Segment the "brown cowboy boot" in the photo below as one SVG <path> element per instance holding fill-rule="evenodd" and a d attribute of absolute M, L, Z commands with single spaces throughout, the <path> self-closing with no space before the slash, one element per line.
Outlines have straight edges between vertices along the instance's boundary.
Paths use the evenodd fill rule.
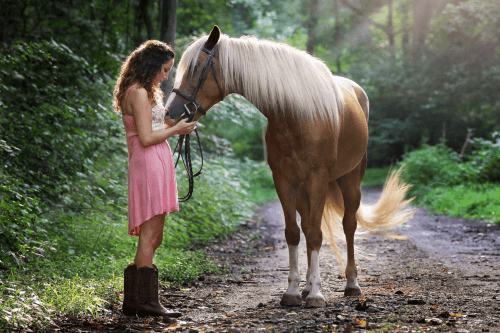
<path fill-rule="evenodd" d="M 137 296 L 137 301 L 136 305 L 137 315 L 141 317 L 152 316 L 172 317 L 176 318 L 182 315 L 180 312 L 169 311 L 160 304 L 158 293 L 158 269 L 154 264 L 153 267 L 142 267 L 137 270 L 136 292 Z"/>
<path fill-rule="evenodd" d="M 122 307 L 124 315 L 129 316 L 135 316 L 136 314 L 137 297 L 136 294 L 136 284 L 137 266 L 134 264 L 130 264 L 125 268 L 124 273 L 124 292 L 123 305 Z"/>

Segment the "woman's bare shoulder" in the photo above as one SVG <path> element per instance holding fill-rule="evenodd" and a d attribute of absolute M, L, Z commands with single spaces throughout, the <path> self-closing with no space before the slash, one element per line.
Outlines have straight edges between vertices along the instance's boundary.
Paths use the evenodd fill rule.
<path fill-rule="evenodd" d="M 142 100 L 146 99 L 147 100 L 149 99 L 147 90 L 145 88 L 138 86 L 134 86 L 133 90 L 132 88 L 129 94 L 129 98 L 131 98 L 134 100 Z"/>

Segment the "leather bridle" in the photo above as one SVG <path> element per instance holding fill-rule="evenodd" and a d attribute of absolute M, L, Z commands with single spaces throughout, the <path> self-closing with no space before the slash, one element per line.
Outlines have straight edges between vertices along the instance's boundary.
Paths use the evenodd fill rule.
<path fill-rule="evenodd" d="M 199 112 L 203 115 L 206 115 L 206 112 L 203 108 L 195 99 L 198 92 L 203 86 L 206 80 L 211 69 L 213 69 L 214 76 L 222 99 L 224 98 L 222 90 L 217 74 L 215 66 L 215 55 L 219 46 L 217 45 L 211 50 L 204 48 L 201 50 L 209 55 L 203 67 L 198 83 L 192 93 L 189 95 L 179 89 L 174 88 L 171 92 L 178 94 L 187 100 L 188 102 L 184 104 L 185 113 L 183 118 L 189 117 L 193 113 L 194 118 L 194 113 Z M 189 108 L 190 105 L 193 105 L 195 109 L 192 112 Z"/>
<path fill-rule="evenodd" d="M 219 46 L 217 45 L 211 50 L 204 48 L 201 50 L 209 55 L 202 69 L 199 80 L 193 92 L 189 95 L 179 89 L 175 88 L 171 91 L 188 100 L 184 105 L 185 112 L 179 118 L 176 123 L 182 119 L 187 118 L 188 122 L 192 122 L 196 113 L 199 112 L 203 115 L 206 115 L 206 112 L 200 104 L 195 99 L 198 92 L 203 86 L 212 67 L 214 75 L 222 99 L 224 98 L 221 86 L 217 74 L 215 66 L 215 54 Z M 194 187 L 194 177 L 200 176 L 203 166 L 203 156 L 200 139 L 197 130 L 195 129 L 201 157 L 201 166 L 199 171 L 195 174 L 193 174 L 191 159 L 190 135 L 181 135 L 173 153 L 174 155 L 179 146 L 179 152 L 175 166 L 176 167 L 181 156 L 182 158 L 182 146 L 185 138 L 185 155 L 182 159 L 188 175 L 189 189 L 187 194 L 183 197 L 179 198 L 179 202 L 186 202 L 191 198 Z M 190 105 L 194 106 L 194 111 L 190 110 Z"/>

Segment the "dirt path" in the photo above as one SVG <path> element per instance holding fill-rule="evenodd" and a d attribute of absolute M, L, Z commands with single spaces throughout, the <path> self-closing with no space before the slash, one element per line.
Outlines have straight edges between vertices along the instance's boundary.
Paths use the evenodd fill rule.
<path fill-rule="evenodd" d="M 500 332 L 500 229 L 496 226 L 429 214 L 421 208 L 408 224 L 396 230 L 398 234 L 408 236 L 407 240 L 388 239 L 378 235 L 362 234 L 357 242 L 361 251 L 373 255 L 365 258 L 358 257 L 358 280 L 363 292 L 362 297 L 343 298 L 345 282 L 328 246 L 324 244 L 320 257 L 322 292 L 328 301 L 325 309 L 313 309 L 279 306 L 280 298 L 287 286 L 288 256 L 284 234 L 283 212 L 278 201 L 260 208 L 256 213 L 256 218 L 226 240 L 215 242 L 208 247 L 211 254 L 227 266 L 225 274 L 204 276 L 182 290 L 169 289 L 163 292 L 163 304 L 184 311 L 184 316 L 177 321 L 154 319 L 136 319 L 124 317 L 115 310 L 114 316 L 82 324 L 79 320 L 72 321 L 68 318 L 60 323 L 59 331 L 91 332 L 95 331 L 152 332 L 173 331 L 194 333 L 199 332 L 241 332 L 256 331 L 295 332 L 345 332 L 388 331 L 408 332 L 431 331 L 460 332 Z M 380 194 L 380 189 L 365 189 L 363 203 L 375 202 Z M 303 281 L 307 270 L 304 240 L 299 259 Z"/>

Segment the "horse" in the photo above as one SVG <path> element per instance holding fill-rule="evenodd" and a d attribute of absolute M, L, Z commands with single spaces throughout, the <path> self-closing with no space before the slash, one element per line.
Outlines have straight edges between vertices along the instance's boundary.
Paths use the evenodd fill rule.
<path fill-rule="evenodd" d="M 320 59 L 286 44 L 249 36 L 233 38 L 221 33 L 220 28 L 215 25 L 210 34 L 191 43 L 182 54 L 174 80 L 174 88 L 167 101 L 168 116 L 177 121 L 189 113 L 196 121 L 213 106 L 231 94 L 239 94 L 253 104 L 269 120 L 265 137 L 268 154 L 268 160 L 277 193 L 283 209 L 285 221 L 285 234 L 289 255 L 288 287 L 281 297 L 281 305 L 300 306 L 304 297 L 306 307 L 326 307 L 326 301 L 320 290 L 319 254 L 325 234 L 340 263 L 338 246 L 334 243 L 341 219 L 347 248 L 347 261 L 344 272 L 347 281 L 343 296 L 361 296 L 361 289 L 357 282 L 357 270 L 355 261 L 354 236 L 358 224 L 368 230 L 383 229 L 400 224 L 410 219 L 414 213 L 404 196 L 409 186 L 399 181 L 400 170 L 389 176 L 379 201 L 371 206 L 361 204 L 361 182 L 365 174 L 367 158 L 369 101 L 366 93 L 358 84 L 349 79 L 334 75 Z M 298 261 L 298 249 L 301 228 L 306 240 L 308 264 L 305 286 L 301 293 L 299 286 L 301 280 Z M 297 210 L 301 218 L 300 229 L 296 219 Z"/>

